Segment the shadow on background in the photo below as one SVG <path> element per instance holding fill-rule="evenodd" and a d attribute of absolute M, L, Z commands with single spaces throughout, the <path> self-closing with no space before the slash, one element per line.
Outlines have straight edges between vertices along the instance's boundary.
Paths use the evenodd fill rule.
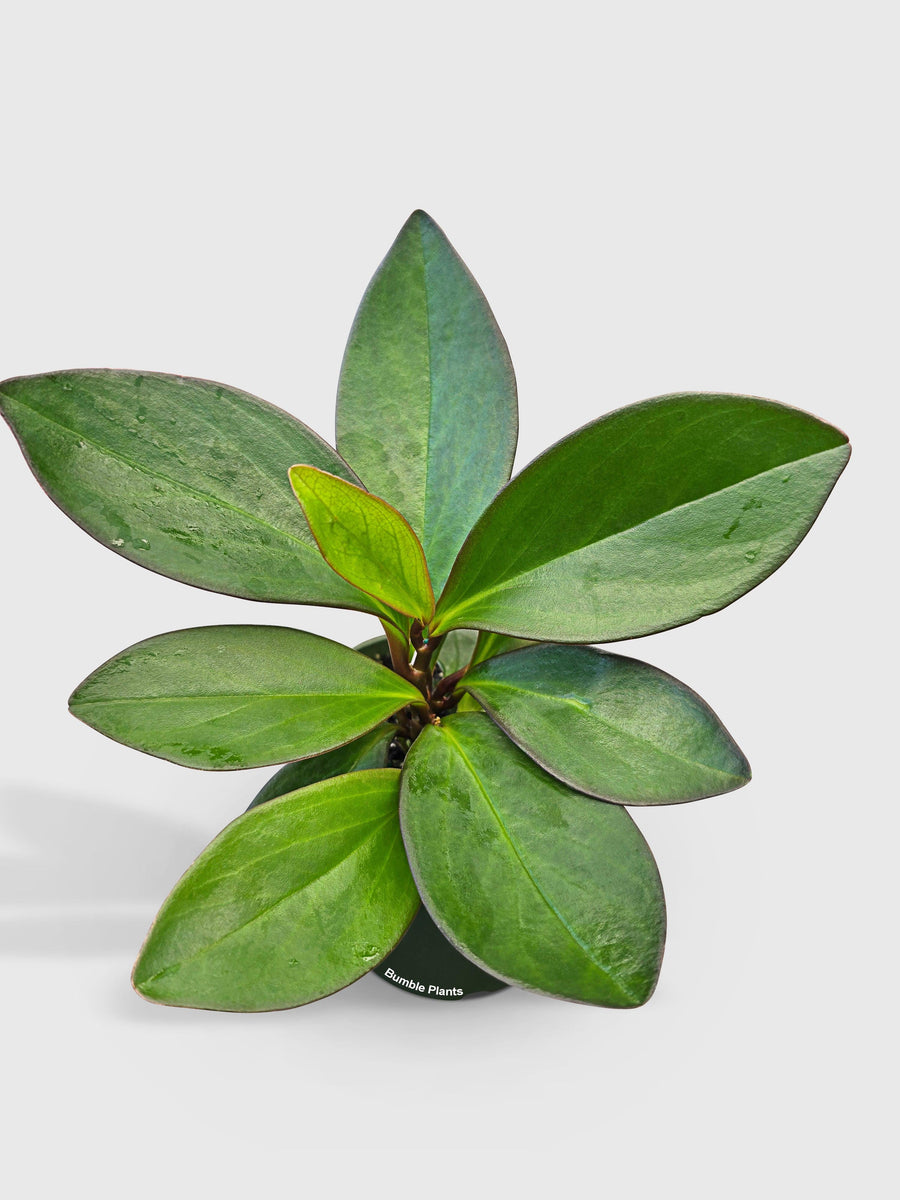
<path fill-rule="evenodd" d="M 162 900 L 205 843 L 203 835 L 171 820 L 80 795 L 46 791 L 29 785 L 0 783 L 0 893 L 0 955 L 50 959 L 125 954 L 132 961 Z M 345 1020 L 349 1014 L 378 1013 L 428 1028 L 448 1009 L 510 1002 L 507 993 L 449 1004 L 410 996 L 373 975 L 369 975 L 304 1010 L 315 1023 Z M 232 1014 L 163 1007 L 147 1003 L 134 995 L 123 975 L 123 985 L 109 995 L 109 1008 L 117 1018 L 140 1024 L 224 1023 L 243 1018 Z M 261 1015 L 262 1022 L 297 1020 L 297 1010 Z"/>
<path fill-rule="evenodd" d="M 27 785 L 0 783 L 0 836 L 7 847 L 0 855 L 0 954 L 50 957 L 136 951 L 159 904 L 202 847 L 202 838 L 174 821 L 75 794 L 48 792 Z"/>

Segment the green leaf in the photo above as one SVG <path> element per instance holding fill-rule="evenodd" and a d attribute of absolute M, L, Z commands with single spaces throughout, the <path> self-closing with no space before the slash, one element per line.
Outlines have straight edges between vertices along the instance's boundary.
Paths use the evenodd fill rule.
<path fill-rule="evenodd" d="M 338 386 L 337 445 L 370 490 L 390 501 L 408 520 L 423 544 L 435 588 L 441 588 L 466 534 L 494 495 L 509 479 L 518 434 L 515 379 L 507 348 L 481 290 L 438 226 L 423 212 L 414 212 L 404 226 L 366 292 L 349 337 Z"/>
<path fill-rule="evenodd" d="M 544 772 L 524 754 L 483 714 L 448 717 L 440 727 L 429 727 L 414 744 L 402 772 L 400 813 L 404 839 L 417 888 L 439 928 L 467 957 L 508 982 L 551 995 L 608 1007 L 634 1007 L 648 1000 L 659 974 L 665 931 L 665 910 L 660 880 L 650 851 L 626 810 L 574 792 Z"/>
<path fill-rule="evenodd" d="M 348 985 L 375 966 L 399 940 L 420 905 L 401 842 L 397 813 L 398 771 L 382 769 L 337 776 L 274 800 L 239 816 L 202 852 L 163 904 L 134 968 L 133 985 L 145 998 L 168 1005 L 236 1011 L 261 1011 L 294 1007 L 313 1001 Z"/>
<path fill-rule="evenodd" d="M 414 532 L 401 514 L 380 498 L 313 466 L 295 465 L 290 468 L 290 480 L 323 557 L 337 573 L 363 591 L 402 613 L 428 624 L 434 612 L 434 596 L 422 548 Z"/>
<path fill-rule="evenodd" d="M 362 770 L 370 770 L 385 767 L 388 748 L 396 732 L 396 726 L 385 724 L 377 727 L 361 737 L 333 750 L 305 759 L 287 763 L 268 781 L 252 800 L 248 808 L 253 808 L 285 794 L 335 776 Z"/>
<path fill-rule="evenodd" d="M 535 644 L 530 640 L 518 638 L 486 631 L 480 631 L 473 659 L 473 666 L 501 654 Z"/>
<path fill-rule="evenodd" d="M 714 395 L 673 395 L 627 407 L 587 425 L 540 456 L 499 495 L 467 539 L 439 603 L 432 635 L 457 627 L 477 627 L 546 641 L 599 642 L 639 636 L 681 624 L 726 606 L 761 581 L 790 555 L 812 524 L 851 453 L 844 433 L 804 413 L 760 398 Z"/>
<path fill-rule="evenodd" d="M 730 791 L 747 783 L 751 771 L 743 754 L 714 713 L 697 694 L 666 673 L 637 660 L 578 646 L 541 645 L 493 658 L 470 671 L 463 683 L 510 738 L 547 771 L 576 789 L 615 802 L 635 805 L 683 802 Z"/>
<path fill-rule="evenodd" d="M 455 673 L 469 663 L 474 652 L 478 635 L 475 631 L 467 630 L 454 630 L 445 637 L 438 651 L 438 660 L 445 676 Z"/>
<path fill-rule="evenodd" d="M 412 684 L 357 652 L 324 638 L 289 628 L 233 625 L 189 629 L 149 638 L 116 655 L 79 685 L 68 702 L 73 715 L 108 737 L 153 755 L 193 767 L 225 770 L 268 765 L 318 754 L 355 739 L 405 705 L 422 701 L 422 695 Z"/>
<path fill-rule="evenodd" d="M 80 370 L 12 379 L 0 384 L 0 407 L 19 441 L 31 469 L 52 500 L 93 537 L 122 556 L 159 573 L 199 587 L 257 600 L 320 604 L 385 614 L 381 606 L 339 578 L 323 562 L 286 479 L 287 468 L 299 458 L 349 480 L 356 479 L 342 459 L 310 429 L 284 412 L 244 392 L 207 381 L 168 375 L 106 370 Z"/>

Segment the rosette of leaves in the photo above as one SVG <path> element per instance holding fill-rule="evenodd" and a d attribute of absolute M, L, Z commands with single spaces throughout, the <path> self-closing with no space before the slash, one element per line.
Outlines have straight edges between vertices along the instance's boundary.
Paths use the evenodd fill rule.
<path fill-rule="evenodd" d="M 254 803 L 211 842 L 167 897 L 140 953 L 132 978 L 139 993 L 159 1003 L 226 1010 L 269 1010 L 301 1005 L 344 987 L 386 959 L 423 906 L 444 938 L 489 979 L 592 1005 L 629 1008 L 646 1002 L 658 979 L 666 927 L 663 894 L 654 859 L 627 807 L 690 801 L 740 788 L 751 776 L 745 756 L 709 706 L 685 684 L 639 660 L 595 647 L 681 625 L 727 606 L 781 565 L 807 533 L 850 455 L 846 435 L 805 412 L 760 398 L 721 394 L 670 394 L 600 416 L 546 451 L 509 482 L 518 430 L 515 382 L 506 345 L 479 287 L 434 221 L 418 211 L 405 224 L 366 292 L 351 332 L 339 380 L 336 451 L 294 417 L 237 389 L 197 379 L 115 370 L 78 370 L 14 379 L 0 385 L 2 407 L 37 478 L 53 501 L 102 544 L 147 568 L 193 585 L 249 599 L 357 609 L 380 621 L 384 640 L 356 650 L 294 628 L 247 625 L 185 629 L 140 641 L 105 663 L 73 691 L 70 711 L 95 730 L 152 755 L 211 771 L 287 763 Z"/>

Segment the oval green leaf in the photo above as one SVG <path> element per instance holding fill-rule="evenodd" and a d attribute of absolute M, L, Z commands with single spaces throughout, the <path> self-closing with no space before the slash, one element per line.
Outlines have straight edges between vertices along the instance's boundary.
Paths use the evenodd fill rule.
<path fill-rule="evenodd" d="M 410 683 L 359 653 L 322 637 L 289 628 L 232 625 L 188 629 L 149 638 L 116 655 L 81 683 L 68 701 L 73 715 L 108 737 L 155 756 L 194 768 L 228 770 L 268 765 L 318 754 L 355 739 L 406 704 L 423 700 L 420 692 Z"/>
<path fill-rule="evenodd" d="M 636 1007 L 649 999 L 659 974 L 665 933 L 665 909 L 660 879 L 650 851 L 627 811 L 574 792 L 539 768 L 483 714 L 450 717 L 439 727 L 429 727 L 415 742 L 402 772 L 400 813 L 405 845 L 419 892 L 443 934 L 468 957 L 501 979 L 546 994 L 606 1007 Z"/>
<path fill-rule="evenodd" d="M 434 596 L 422 547 L 407 521 L 387 502 L 327 472 L 304 464 L 290 467 L 290 480 L 322 555 L 334 571 L 363 591 L 402 613 L 428 624 L 434 612 Z"/>
<path fill-rule="evenodd" d="M 337 445 L 371 491 L 385 498 L 405 516 L 421 540 L 436 589 L 442 587 L 458 551 L 474 522 L 511 474 L 518 429 L 515 378 L 506 345 L 481 290 L 441 230 L 425 212 L 417 211 L 409 218 L 371 282 L 352 327 L 341 370 L 337 412 Z"/>
<path fill-rule="evenodd" d="M 433 632 L 471 626 L 544 641 L 601 642 L 639 636 L 682 624 L 724 607 L 764 579 L 791 554 L 813 523 L 850 454 L 845 434 L 803 412 L 758 398 L 691 394 L 664 397 L 624 408 L 582 428 L 540 456 L 501 492 L 468 537 L 441 597 Z"/>
<path fill-rule="evenodd" d="M 202 852 L 165 901 L 145 942 L 133 972 L 134 987 L 148 999 L 166 1005 L 234 1011 L 263 1011 L 301 1006 L 345 987 L 375 966 L 398 943 L 420 904 L 403 849 L 397 816 L 398 771 L 382 769 L 337 776 L 276 799 L 239 816 Z"/>
<path fill-rule="evenodd" d="M 698 695 L 670 675 L 640 661 L 579 646 L 541 645 L 495 657 L 471 670 L 463 683 L 506 734 L 547 771 L 576 789 L 613 802 L 636 805 L 680 803 L 741 788 L 750 778 L 749 763 L 713 711 Z"/>
<path fill-rule="evenodd" d="M 31 470 L 52 500 L 73 520 L 104 545 L 141 566 L 197 587 L 257 600 L 319 604 L 386 614 L 382 607 L 331 572 L 322 560 L 285 477 L 288 467 L 300 458 L 352 482 L 356 477 L 332 448 L 297 419 L 249 394 L 214 382 L 169 375 L 110 370 L 78 370 L 12 379 L 0 384 L 0 408 L 20 443 Z"/>

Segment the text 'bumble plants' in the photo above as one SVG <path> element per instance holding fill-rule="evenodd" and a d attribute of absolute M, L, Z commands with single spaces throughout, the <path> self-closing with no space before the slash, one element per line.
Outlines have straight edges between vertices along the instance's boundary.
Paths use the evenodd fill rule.
<path fill-rule="evenodd" d="M 665 933 L 665 900 L 653 856 L 625 806 L 686 802 L 740 788 L 751 776 L 746 758 L 714 712 L 693 690 L 651 665 L 592 646 L 671 628 L 725 607 L 780 566 L 807 533 L 850 455 L 845 434 L 804 412 L 759 398 L 720 394 L 671 394 L 602 415 L 552 447 L 510 481 L 517 431 L 516 383 L 505 343 L 479 287 L 436 225 L 420 211 L 408 220 L 368 287 L 351 331 L 339 380 L 336 451 L 295 418 L 240 390 L 197 379 L 114 370 L 78 370 L 14 379 L 0 385 L 0 403 L 34 473 L 52 500 L 97 540 L 132 561 L 189 584 L 248 599 L 359 609 L 381 622 L 382 635 L 356 650 L 292 628 L 239 625 L 180 630 L 138 642 L 104 664 L 74 690 L 69 707 L 82 721 L 119 742 L 177 763 L 216 771 L 288 763 L 188 869 L 159 911 L 133 972 L 137 991 L 167 1005 L 250 1011 L 298 1006 L 338 990 L 380 964 L 418 928 L 453 954 L 484 990 L 507 983 L 587 1004 L 629 1008 L 646 1002 L 658 979 Z"/>

